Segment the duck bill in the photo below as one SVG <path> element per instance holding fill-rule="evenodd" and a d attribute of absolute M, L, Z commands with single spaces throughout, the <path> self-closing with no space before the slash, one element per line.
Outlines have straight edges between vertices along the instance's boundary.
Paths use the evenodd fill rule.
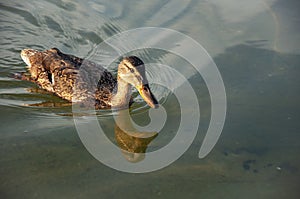
<path fill-rule="evenodd" d="M 139 92 L 141 96 L 145 101 L 151 108 L 158 108 L 158 102 L 152 93 L 148 84 L 147 84 L 140 86 L 138 89 Z"/>

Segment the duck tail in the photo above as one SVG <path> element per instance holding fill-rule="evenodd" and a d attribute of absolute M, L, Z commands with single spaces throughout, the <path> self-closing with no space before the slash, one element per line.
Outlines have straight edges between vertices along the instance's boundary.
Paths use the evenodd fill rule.
<path fill-rule="evenodd" d="M 18 80 L 22 80 L 27 81 L 34 82 L 34 81 L 28 73 L 24 72 L 18 72 L 16 73 L 10 73 L 8 77 L 13 78 Z"/>

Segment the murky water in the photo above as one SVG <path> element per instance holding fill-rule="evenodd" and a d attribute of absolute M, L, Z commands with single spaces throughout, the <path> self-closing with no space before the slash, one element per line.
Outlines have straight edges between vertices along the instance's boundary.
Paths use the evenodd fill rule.
<path fill-rule="evenodd" d="M 295 1 L 258 0 L 246 2 L 232 0 L 228 1 L 215 0 L 209 1 L 151 1 L 145 2 L 129 0 L 111 2 L 107 1 L 59 0 L 41 1 L 18 0 L 1 2 L 0 95 L 0 163 L 0 198 L 210 198 L 299 198 L 300 169 L 299 118 L 300 85 L 299 76 L 300 57 L 299 18 L 299 3 Z M 145 26 L 171 28 L 192 37 L 206 49 L 217 65 L 225 85 L 228 103 L 226 121 L 221 137 L 211 153 L 203 159 L 198 159 L 198 153 L 210 120 L 210 97 L 202 77 L 186 61 L 166 52 L 154 49 L 136 52 L 146 60 L 158 60 L 178 68 L 182 67 L 181 71 L 189 81 L 196 93 L 201 108 L 201 118 L 197 135 L 192 145 L 182 157 L 164 169 L 146 174 L 130 174 L 117 171 L 102 164 L 89 153 L 82 143 L 75 128 L 71 106 L 63 106 L 64 101 L 38 88 L 34 84 L 10 78 L 10 74 L 27 70 L 19 54 L 21 49 L 30 48 L 41 50 L 56 47 L 64 52 L 82 57 L 98 58 L 91 55 L 99 43 L 120 32 Z M 148 146 L 147 151 L 157 151 L 173 139 L 179 122 L 180 108 L 175 96 L 161 86 L 152 85 L 155 93 L 168 113 L 168 122 L 164 128 Z M 131 110 L 134 121 L 140 125 L 145 125 L 149 122 L 148 109 L 135 91 L 135 102 Z M 107 137 L 117 144 L 115 139 L 113 117 L 109 112 L 100 112 L 96 115 L 107 131 Z M 158 71 L 150 70 L 147 75 L 157 77 L 162 74 Z M 109 66 L 112 71 L 116 71 L 117 62 Z M 101 64 L 103 60 L 93 60 Z"/>

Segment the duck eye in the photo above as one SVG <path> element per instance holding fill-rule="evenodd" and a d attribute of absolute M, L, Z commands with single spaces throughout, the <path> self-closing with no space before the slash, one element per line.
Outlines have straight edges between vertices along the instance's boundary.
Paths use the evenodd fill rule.
<path fill-rule="evenodd" d="M 125 62 L 124 66 L 128 69 L 129 69 L 131 73 L 134 73 L 134 69 L 129 67 Z"/>

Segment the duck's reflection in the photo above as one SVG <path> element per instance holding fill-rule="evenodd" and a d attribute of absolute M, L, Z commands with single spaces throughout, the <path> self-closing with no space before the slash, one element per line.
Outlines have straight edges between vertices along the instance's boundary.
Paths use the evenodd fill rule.
<path fill-rule="evenodd" d="M 140 132 L 136 129 L 134 127 L 131 120 L 128 109 L 124 109 L 126 110 L 118 110 L 115 119 L 116 122 L 114 130 L 115 130 L 115 137 L 118 145 L 122 153 L 128 162 L 137 162 L 142 161 L 145 157 L 145 155 L 148 145 L 157 137 L 158 133 L 156 132 Z"/>

